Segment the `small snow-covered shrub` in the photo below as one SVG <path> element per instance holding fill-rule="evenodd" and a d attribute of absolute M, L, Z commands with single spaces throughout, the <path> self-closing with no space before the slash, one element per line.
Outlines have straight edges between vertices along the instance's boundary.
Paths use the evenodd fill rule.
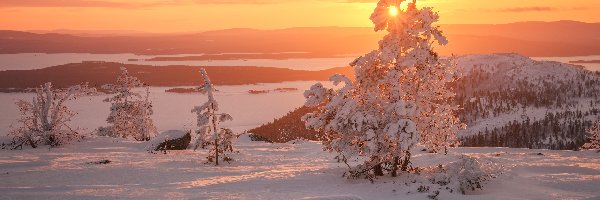
<path fill-rule="evenodd" d="M 12 129 L 9 134 L 13 139 L 9 145 L 13 147 L 11 149 L 22 148 L 24 144 L 35 148 L 39 145 L 49 145 L 53 147 L 62 145 L 70 141 L 80 139 L 83 137 L 77 130 L 72 128 L 67 124 L 76 114 L 67 107 L 64 103 L 82 96 L 95 93 L 95 90 L 87 87 L 87 85 L 78 85 L 70 87 L 67 89 L 54 89 L 50 81 L 34 91 L 36 95 L 31 101 L 19 100 L 16 103 L 21 113 L 21 118 L 19 119 L 20 127 Z"/>
<path fill-rule="evenodd" d="M 128 71 L 124 68 L 121 68 L 121 73 L 117 78 L 117 83 L 113 85 L 113 84 L 104 85 L 103 89 L 107 90 L 115 94 L 114 96 L 106 99 L 103 101 L 111 103 L 111 112 L 107 118 L 107 122 L 112 125 L 105 127 L 99 127 L 96 133 L 101 136 L 119 137 L 126 138 L 132 138 L 139 141 L 148 141 L 156 135 L 157 130 L 153 123 L 151 116 L 153 114 L 152 103 L 149 99 L 149 90 L 147 87 L 145 97 L 143 97 L 138 93 L 131 91 L 135 88 L 145 86 L 142 82 L 135 77 L 129 75 Z"/>
<path fill-rule="evenodd" d="M 582 148 L 585 149 L 600 149 L 600 121 L 597 121 L 588 131 L 588 142 L 583 145 Z"/>
<path fill-rule="evenodd" d="M 447 187 L 451 192 L 458 191 L 464 194 L 469 191 L 473 191 L 477 189 L 482 189 L 484 183 L 490 179 L 493 176 L 482 169 L 482 164 L 475 158 L 463 155 L 460 159 L 454 162 L 448 164 L 442 169 L 442 173 L 437 174 L 431 178 L 431 183 L 438 184 Z"/>
<path fill-rule="evenodd" d="M 192 113 L 196 113 L 197 117 L 197 125 L 200 129 L 196 132 L 194 141 L 192 145 L 194 150 L 200 147 L 204 148 L 209 147 L 209 153 L 206 159 L 210 162 L 214 162 L 218 166 L 220 157 L 224 161 L 228 162 L 233 159 L 226 154 L 232 152 L 233 152 L 233 139 L 238 137 L 239 135 L 235 134 L 231 129 L 225 128 L 220 128 L 219 125 L 222 122 L 234 120 L 229 114 L 223 113 L 217 113 L 219 110 L 219 104 L 215 99 L 213 94 L 214 88 L 205 70 L 201 68 L 200 72 L 202 75 L 205 83 L 203 91 L 207 93 L 208 99 L 203 105 L 194 107 L 191 111 Z"/>
<path fill-rule="evenodd" d="M 428 197 L 428 198 L 433 200 L 437 200 L 440 193 L 440 191 L 438 190 L 436 190 L 434 191 L 426 197 Z"/>
<path fill-rule="evenodd" d="M 418 192 L 423 193 L 427 192 L 431 189 L 430 188 L 429 186 L 422 185 L 418 187 L 417 190 Z"/>

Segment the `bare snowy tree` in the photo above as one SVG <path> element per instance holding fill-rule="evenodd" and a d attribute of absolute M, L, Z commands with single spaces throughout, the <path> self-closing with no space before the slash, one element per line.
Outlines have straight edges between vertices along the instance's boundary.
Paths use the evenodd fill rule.
<path fill-rule="evenodd" d="M 149 99 L 149 88 L 146 88 L 146 95 L 143 96 L 138 93 L 133 91 L 136 87 L 143 87 L 144 85 L 140 80 L 130 75 L 125 67 L 121 68 L 121 73 L 117 78 L 117 83 L 113 85 L 113 84 L 104 85 L 103 89 L 107 90 L 115 94 L 115 95 L 103 101 L 112 103 L 111 108 L 111 112 L 106 120 L 111 125 L 107 127 L 102 127 L 98 129 L 98 135 L 115 137 L 132 138 L 139 141 L 146 141 L 156 136 L 157 130 L 153 123 L 151 116 L 153 114 L 152 103 Z"/>
<path fill-rule="evenodd" d="M 589 129 L 588 130 L 588 142 L 584 144 L 582 148 L 587 149 L 599 149 L 600 151 L 600 120 L 599 120 Z"/>
<path fill-rule="evenodd" d="M 34 90 L 36 95 L 31 102 L 19 99 L 16 103 L 22 115 L 18 122 L 22 125 L 10 131 L 9 135 L 13 137 L 12 142 L 12 149 L 21 148 L 26 144 L 34 148 L 40 145 L 49 145 L 52 147 L 59 146 L 74 140 L 80 139 L 83 137 L 76 129 L 72 129 L 67 123 L 77 114 L 70 110 L 64 103 L 82 96 L 95 93 L 95 90 L 87 87 L 87 85 L 78 85 L 70 87 L 67 89 L 54 89 L 51 83 L 49 82 Z"/>
<path fill-rule="evenodd" d="M 443 63 L 433 49 L 434 42 L 444 46 L 448 42 L 438 27 L 433 25 L 440 17 L 430 8 L 416 8 L 416 1 L 409 2 L 406 10 L 399 9 L 403 0 L 380 0 L 371 17 L 376 31 L 387 30 L 388 34 L 380 41 L 378 49 L 356 59 L 351 64 L 355 69 L 355 82 L 342 75 L 332 75 L 331 80 L 337 85 L 343 82 L 344 86 L 339 89 L 326 89 L 320 83 L 313 86 L 304 94 L 307 99 L 306 106 L 321 107 L 317 112 L 306 115 L 303 119 L 309 128 L 326 133 L 325 150 L 339 152 L 338 158 L 347 164 L 350 159 L 367 158 L 362 164 L 354 168 L 348 165 L 351 178 L 365 175 L 369 178 L 382 175 L 388 170 L 395 177 L 398 170 L 407 171 L 410 164 L 411 150 L 419 141 L 432 152 L 439 152 L 455 142 L 457 131 L 464 126 L 453 113 L 459 108 L 449 104 L 455 93 L 447 89 L 447 83 L 455 81 L 455 65 L 447 61 Z"/>
<path fill-rule="evenodd" d="M 202 75 L 205 83 L 202 91 L 207 93 L 208 101 L 202 105 L 195 107 L 190 111 L 197 114 L 197 125 L 199 128 L 195 137 L 193 147 L 194 145 L 194 150 L 200 147 L 204 148 L 208 146 L 210 150 L 207 159 L 209 162 L 213 162 L 218 166 L 220 157 L 224 161 L 228 162 L 232 160 L 226 153 L 229 152 L 233 152 L 232 140 L 237 136 L 231 129 L 225 128 L 220 128 L 219 125 L 222 122 L 234 120 L 229 114 L 223 113 L 218 113 L 219 109 L 219 104 L 215 99 L 213 93 L 215 90 L 205 70 L 201 68 L 200 72 Z"/>

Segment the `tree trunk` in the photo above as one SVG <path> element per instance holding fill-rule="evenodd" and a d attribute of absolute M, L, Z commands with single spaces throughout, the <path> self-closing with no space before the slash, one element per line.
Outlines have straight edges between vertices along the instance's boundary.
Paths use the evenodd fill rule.
<path fill-rule="evenodd" d="M 29 138 L 27 139 L 32 148 L 37 148 L 37 144 L 32 140 L 34 139 Z M 21 145 L 22 147 L 22 144 Z"/>
<path fill-rule="evenodd" d="M 391 174 L 392 177 L 396 177 L 397 176 L 397 172 L 399 163 L 399 157 L 395 156 L 397 157 L 394 157 L 392 165 Z"/>
<path fill-rule="evenodd" d="M 373 169 L 374 171 L 374 175 L 377 176 L 383 176 L 383 169 L 381 165 L 382 164 L 379 164 L 375 165 Z"/>
<path fill-rule="evenodd" d="M 448 153 L 448 145 L 447 140 L 448 142 L 448 136 L 446 135 L 444 139 L 444 155 L 447 155 Z"/>
<path fill-rule="evenodd" d="M 218 144 L 218 139 L 215 139 L 215 159 L 216 165 L 219 165 L 219 159 Z"/>
<path fill-rule="evenodd" d="M 408 166 L 410 162 L 410 160 L 411 154 L 409 150 L 408 152 L 407 150 L 406 155 L 403 161 L 402 160 L 401 171 L 406 171 L 408 170 Z"/>
<path fill-rule="evenodd" d="M 219 165 L 219 157 L 218 144 L 219 136 L 217 130 L 217 120 L 215 114 L 215 106 L 212 102 L 210 111 L 211 113 L 213 129 L 213 133 L 215 137 L 214 143 L 215 151 L 215 165 Z M 211 93 L 211 99 L 212 97 L 212 91 Z"/>

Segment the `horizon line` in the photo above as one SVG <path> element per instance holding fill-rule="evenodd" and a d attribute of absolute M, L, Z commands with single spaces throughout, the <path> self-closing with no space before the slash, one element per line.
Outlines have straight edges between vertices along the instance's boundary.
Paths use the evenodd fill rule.
<path fill-rule="evenodd" d="M 40 30 L 38 29 L 0 29 L 0 31 L 13 31 L 43 34 L 49 34 L 53 33 L 60 34 L 75 34 L 73 35 L 81 34 L 85 35 L 88 34 L 92 35 L 96 34 L 101 35 L 158 35 L 181 34 L 189 34 L 210 32 L 214 31 L 235 30 L 254 30 L 261 31 L 284 30 L 294 29 L 311 28 L 368 28 L 373 29 L 369 26 L 290 26 L 292 27 L 268 28 L 261 28 L 239 27 L 198 30 L 185 31 L 167 32 L 161 32 L 138 30 L 101 29 L 74 29 L 64 28 Z M 526 23 L 553 23 L 566 22 L 586 24 L 600 24 L 600 22 L 590 22 L 571 20 L 559 20 L 557 21 L 522 21 L 506 23 L 491 23 L 487 24 L 481 23 L 459 23 L 439 24 L 440 26 L 465 25 L 508 25 Z M 73 33 L 64 33 L 66 32 L 75 32 Z"/>

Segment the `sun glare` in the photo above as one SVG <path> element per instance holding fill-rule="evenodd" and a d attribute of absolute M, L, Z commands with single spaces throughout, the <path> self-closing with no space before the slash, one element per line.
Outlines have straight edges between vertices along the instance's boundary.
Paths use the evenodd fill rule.
<path fill-rule="evenodd" d="M 389 9 L 389 15 L 392 16 L 397 16 L 399 11 L 398 12 L 398 8 L 395 6 L 390 6 Z"/>

